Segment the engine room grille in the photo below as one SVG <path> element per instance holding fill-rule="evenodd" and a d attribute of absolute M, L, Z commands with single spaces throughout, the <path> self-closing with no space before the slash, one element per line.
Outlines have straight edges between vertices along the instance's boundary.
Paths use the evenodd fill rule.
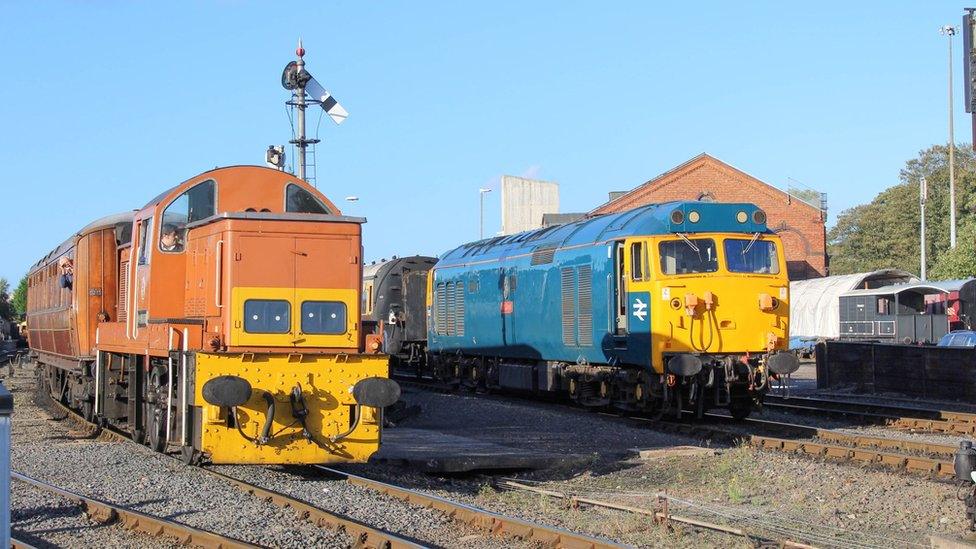
<path fill-rule="evenodd" d="M 457 282 L 452 281 L 447 283 L 441 282 L 436 285 L 434 295 L 433 313 L 434 331 L 437 335 L 456 336 L 463 336 L 465 327 L 465 285 L 463 281 Z"/>
<path fill-rule="evenodd" d="M 455 333 L 452 335 L 460 336 L 464 336 L 465 320 L 465 285 L 463 281 L 457 283 L 455 288 L 454 309 L 454 319 Z"/>
<path fill-rule="evenodd" d="M 570 267 L 560 269 L 562 313 L 562 340 L 564 345 L 571 346 L 576 344 L 575 335 L 576 337 L 576 273 L 574 268 Z"/>
<path fill-rule="evenodd" d="M 456 293 L 456 284 L 453 282 L 448 282 L 446 286 L 446 335 L 454 335 L 456 331 L 456 301 L 455 297 Z"/>
<path fill-rule="evenodd" d="M 129 262 L 127 261 L 121 264 L 119 279 L 118 313 L 117 314 L 119 322 L 127 323 L 128 301 L 128 294 L 127 290 L 128 286 L 129 268 Z"/>
<path fill-rule="evenodd" d="M 552 246 L 541 246 L 533 250 L 531 258 L 531 265 L 538 265 L 552 263 L 556 247 Z"/>
<path fill-rule="evenodd" d="M 446 288 L 445 283 L 442 282 L 437 284 L 435 294 L 434 320 L 435 328 L 435 333 L 439 335 L 445 335 L 446 305 Z"/>
<path fill-rule="evenodd" d="M 590 265 L 578 266 L 578 307 L 579 311 L 578 316 L 577 337 L 578 345 L 583 346 L 591 346 L 593 342 L 592 291 L 592 269 Z"/>

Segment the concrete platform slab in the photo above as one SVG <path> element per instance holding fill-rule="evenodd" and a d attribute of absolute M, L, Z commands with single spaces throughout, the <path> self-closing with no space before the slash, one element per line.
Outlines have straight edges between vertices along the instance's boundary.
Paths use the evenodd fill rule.
<path fill-rule="evenodd" d="M 581 454 L 559 454 L 525 450 L 477 440 L 472 438 L 444 433 L 433 430 L 398 427 L 384 430 L 381 449 L 369 461 L 406 467 L 426 473 L 461 473 L 475 471 L 529 469 L 541 469 L 556 466 L 571 466 L 585 463 L 591 458 Z"/>

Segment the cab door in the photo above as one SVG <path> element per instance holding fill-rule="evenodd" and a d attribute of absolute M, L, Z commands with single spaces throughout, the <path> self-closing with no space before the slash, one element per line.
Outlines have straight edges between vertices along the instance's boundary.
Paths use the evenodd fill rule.
<path fill-rule="evenodd" d="M 360 293 L 361 248 L 359 239 L 352 235 L 334 234 L 300 236 L 294 239 L 295 312 L 294 327 L 296 344 L 300 346 L 359 349 Z"/>
<path fill-rule="evenodd" d="M 648 268 L 648 245 L 645 239 L 621 241 L 617 243 L 617 259 L 615 263 L 619 293 L 617 297 L 617 333 L 615 343 L 618 355 L 626 364 L 650 365 L 651 319 L 651 307 L 649 287 L 651 278 Z"/>
<path fill-rule="evenodd" d="M 231 334 L 230 346 L 273 346 L 290 347 L 298 344 L 293 321 L 297 313 L 294 309 L 295 295 L 295 254 L 294 237 L 265 234 L 243 234 L 225 233 L 233 240 L 224 252 L 223 243 L 217 247 L 222 259 L 215 264 L 217 279 L 229 281 Z M 222 305 L 224 311 L 228 305 Z"/>
<path fill-rule="evenodd" d="M 147 331 L 149 312 L 149 290 L 150 266 L 155 246 L 154 229 L 154 220 L 151 209 L 140 216 L 136 218 L 134 222 L 138 232 L 134 237 L 136 245 L 133 249 L 134 258 L 130 261 L 131 279 L 128 287 L 129 293 L 129 307 L 128 316 L 130 329 L 129 333 L 132 339 L 138 339 L 141 332 Z M 135 269 L 131 268 L 134 263 Z"/>

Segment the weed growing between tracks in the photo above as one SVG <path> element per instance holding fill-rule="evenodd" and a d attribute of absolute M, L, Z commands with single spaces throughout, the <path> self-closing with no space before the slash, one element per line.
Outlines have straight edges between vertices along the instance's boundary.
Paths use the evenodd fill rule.
<path fill-rule="evenodd" d="M 666 491 L 668 495 L 691 504 L 672 503 L 671 513 L 744 528 L 749 532 L 777 539 L 788 538 L 821 546 L 898 546 L 927 545 L 929 534 L 955 535 L 965 533 L 964 507 L 955 500 L 952 485 L 887 472 L 757 450 L 748 446 L 737 446 L 714 456 L 678 456 L 649 461 L 630 460 L 611 471 L 584 471 L 572 477 L 551 477 L 540 471 L 522 480 L 539 482 L 537 487 L 650 510 L 658 505 L 655 494 Z M 545 517 L 570 529 L 590 532 L 642 546 L 675 544 L 679 546 L 746 545 L 743 540 L 686 527 L 669 530 L 654 524 L 649 517 L 590 507 L 574 509 L 565 501 L 529 492 L 481 490 L 477 493 L 477 504 L 490 508 L 519 509 L 528 515 Z"/>

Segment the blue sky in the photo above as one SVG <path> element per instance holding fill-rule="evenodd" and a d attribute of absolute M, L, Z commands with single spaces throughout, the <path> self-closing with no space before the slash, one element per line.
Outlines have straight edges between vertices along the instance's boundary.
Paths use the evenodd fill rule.
<path fill-rule="evenodd" d="M 478 187 L 495 187 L 486 204 L 487 233 L 499 228 L 498 177 L 503 174 L 528 175 L 560 182 L 562 211 L 585 211 L 605 201 L 608 191 L 629 189 L 704 151 L 773 184 L 785 186 L 790 178 L 828 193 L 831 217 L 897 182 L 899 169 L 921 149 L 946 140 L 946 41 L 937 28 L 961 22 L 963 2 L 855 2 L 851 3 L 712 2 L 667 6 L 654 3 L 530 2 L 331 2 L 327 3 L 221 2 L 1 2 L 0 177 L 0 275 L 15 283 L 35 261 L 75 231 L 101 215 L 138 207 L 163 189 L 214 166 L 263 162 L 264 149 L 291 137 L 279 76 L 302 36 L 309 70 L 348 108 L 351 117 L 340 127 L 321 121 L 317 185 L 347 213 L 366 216 L 366 259 L 421 253 L 435 255 L 478 236 Z M 956 141 L 970 141 L 970 117 L 962 108 L 961 34 L 955 38 Z M 350 194 L 361 197 L 354 205 L 341 200 Z"/>

